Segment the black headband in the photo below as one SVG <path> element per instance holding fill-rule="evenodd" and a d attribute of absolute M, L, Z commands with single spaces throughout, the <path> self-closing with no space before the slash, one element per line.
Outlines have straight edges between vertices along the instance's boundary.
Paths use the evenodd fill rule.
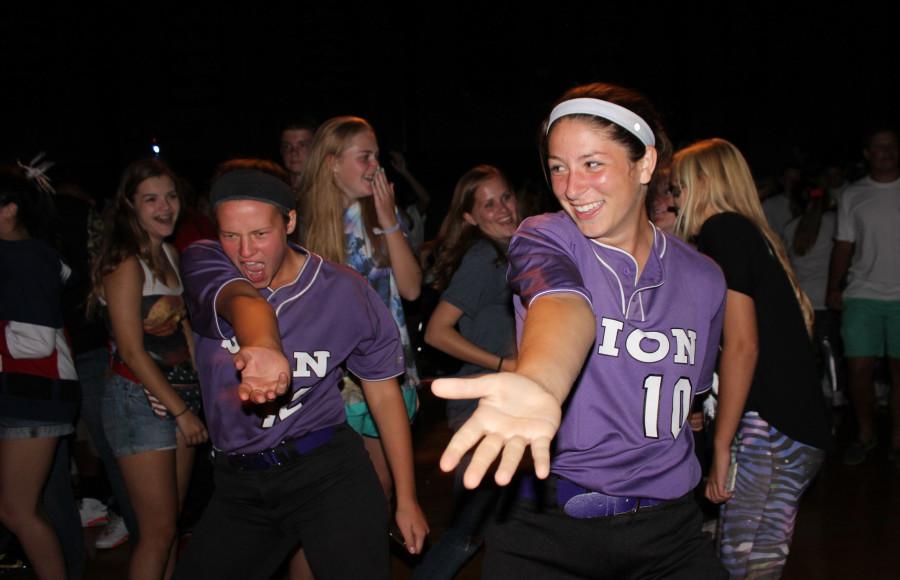
<path fill-rule="evenodd" d="M 224 174 L 214 182 L 211 189 L 210 200 L 213 207 L 224 201 L 237 200 L 252 200 L 271 204 L 285 211 L 294 210 L 295 202 L 294 194 L 288 184 L 276 177 L 263 171 L 254 169 L 238 169 Z"/>

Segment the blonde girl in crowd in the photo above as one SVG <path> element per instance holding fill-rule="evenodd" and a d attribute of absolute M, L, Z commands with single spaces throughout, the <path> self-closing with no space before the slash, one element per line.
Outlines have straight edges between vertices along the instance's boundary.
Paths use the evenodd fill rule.
<path fill-rule="evenodd" d="M 387 306 L 400 330 L 406 361 L 406 376 L 402 383 L 403 396 L 411 417 L 417 406 L 416 389 L 419 382 L 405 321 L 401 299 L 415 300 L 421 291 L 422 273 L 398 218 L 393 186 L 389 183 L 379 162 L 379 149 L 374 130 L 363 118 L 345 116 L 329 119 L 317 130 L 300 187 L 302 204 L 300 212 L 306 228 L 303 245 L 329 260 L 349 266 L 366 278 Z M 362 435 L 385 492 L 389 497 L 392 485 L 383 450 L 374 424 L 357 386 L 347 379 L 344 393 L 349 424 Z"/>
<path fill-rule="evenodd" d="M 780 241 L 767 224 L 747 161 L 734 145 L 722 139 L 708 139 L 676 152 L 671 175 L 680 209 L 676 230 L 683 238 L 694 240 L 699 250 L 713 259 L 724 271 L 727 287 L 722 349 L 719 365 L 719 399 L 714 438 L 714 454 L 705 493 L 712 502 L 723 503 L 720 515 L 719 556 L 733 578 L 780 577 L 789 551 L 800 497 L 818 471 L 830 439 L 828 416 L 817 374 L 811 332 L 813 313 L 809 300 L 801 290 Z"/>

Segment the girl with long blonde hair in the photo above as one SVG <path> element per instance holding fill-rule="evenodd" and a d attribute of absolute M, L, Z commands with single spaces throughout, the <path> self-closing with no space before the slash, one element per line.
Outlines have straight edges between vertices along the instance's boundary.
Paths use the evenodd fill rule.
<path fill-rule="evenodd" d="M 722 268 L 728 285 L 719 370 L 719 399 L 714 438 L 714 454 L 706 489 L 707 498 L 722 505 L 720 517 L 720 557 L 733 578 L 764 573 L 777 577 L 785 563 L 793 531 L 799 499 L 822 463 L 829 438 L 828 418 L 816 371 L 814 350 L 810 337 L 812 309 L 808 299 L 800 289 L 781 242 L 767 225 L 748 164 L 736 146 L 722 139 L 707 139 L 679 151 L 674 156 L 672 179 L 680 211 L 675 231 L 684 238 L 695 241 L 699 250 L 712 258 Z"/>
<path fill-rule="evenodd" d="M 301 217 L 305 225 L 304 246 L 329 260 L 348 265 L 366 278 L 387 306 L 399 328 L 406 361 L 406 374 L 401 386 L 409 416 L 413 415 L 417 407 L 416 389 L 419 381 L 400 298 L 415 301 L 421 291 L 422 273 L 398 217 L 392 184 L 388 182 L 378 159 L 379 150 L 373 127 L 360 117 L 343 116 L 329 119 L 317 130 L 300 184 Z M 376 428 L 361 393 L 349 376 L 343 390 L 349 424 L 362 435 L 385 492 L 389 496 L 393 484 Z"/>

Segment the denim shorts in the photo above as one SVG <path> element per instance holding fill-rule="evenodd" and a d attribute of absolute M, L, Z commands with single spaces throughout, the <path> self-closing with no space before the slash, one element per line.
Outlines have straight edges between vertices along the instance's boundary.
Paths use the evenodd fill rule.
<path fill-rule="evenodd" d="M 161 418 L 154 414 L 142 386 L 117 374 L 111 374 L 106 381 L 102 403 L 102 418 L 105 434 L 115 457 L 150 451 L 175 449 L 177 445 L 176 440 L 176 421 L 170 416 Z"/>
<path fill-rule="evenodd" d="M 21 418 L 0 416 L 0 439 L 18 439 L 52 437 L 60 437 L 68 435 L 74 432 L 74 427 L 72 423 L 62 423 L 44 420 L 22 419 Z"/>

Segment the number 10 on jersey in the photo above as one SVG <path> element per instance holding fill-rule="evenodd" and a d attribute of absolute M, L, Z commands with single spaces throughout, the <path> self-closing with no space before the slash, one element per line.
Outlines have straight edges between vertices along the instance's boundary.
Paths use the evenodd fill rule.
<path fill-rule="evenodd" d="M 643 382 L 644 396 L 644 411 L 643 415 L 644 433 L 647 438 L 659 439 L 658 425 L 660 402 L 662 395 L 662 385 L 663 379 L 662 375 L 648 375 Z M 689 377 L 681 377 L 676 381 L 672 395 L 672 413 L 670 426 L 673 438 L 677 438 L 683 426 L 690 409 L 692 394 L 692 386 Z"/>

